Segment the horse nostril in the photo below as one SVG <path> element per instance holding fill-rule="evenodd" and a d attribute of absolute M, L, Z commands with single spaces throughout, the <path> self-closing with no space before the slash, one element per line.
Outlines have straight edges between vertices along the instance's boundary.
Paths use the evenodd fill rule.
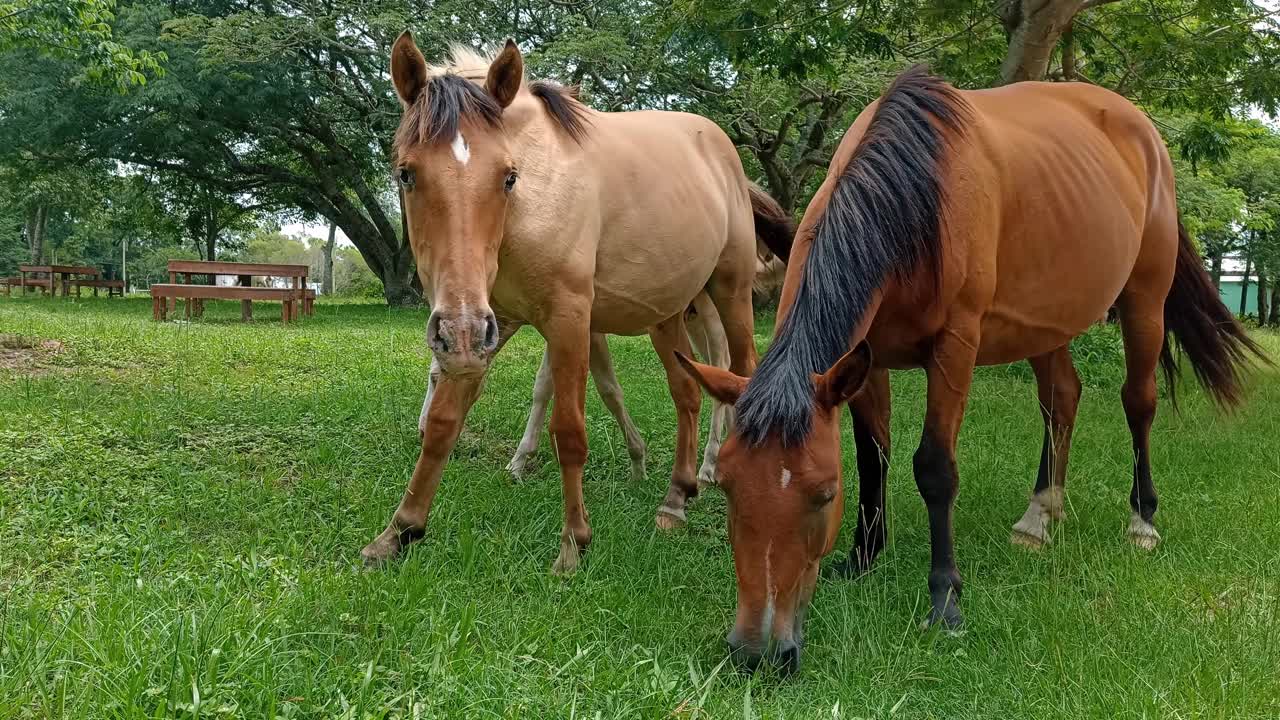
<path fill-rule="evenodd" d="M 435 352 L 440 353 L 448 353 L 448 343 L 441 333 L 440 326 L 440 318 L 438 313 L 432 312 L 429 318 L 426 333 L 428 346 Z"/>
<path fill-rule="evenodd" d="M 486 317 L 486 325 L 483 348 L 485 352 L 491 352 L 496 349 L 499 331 L 498 325 L 495 314 L 490 310 Z"/>

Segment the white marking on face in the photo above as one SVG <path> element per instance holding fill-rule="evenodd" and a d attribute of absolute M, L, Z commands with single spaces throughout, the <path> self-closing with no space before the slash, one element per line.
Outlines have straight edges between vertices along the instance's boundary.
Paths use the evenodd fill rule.
<path fill-rule="evenodd" d="M 469 148 L 463 135 L 459 132 L 455 137 L 451 145 L 452 152 L 459 163 L 464 166 L 469 163 L 470 155 Z"/>
<path fill-rule="evenodd" d="M 792 477 L 791 473 L 788 468 L 783 467 L 780 478 L 780 484 L 783 489 L 788 487 Z"/>

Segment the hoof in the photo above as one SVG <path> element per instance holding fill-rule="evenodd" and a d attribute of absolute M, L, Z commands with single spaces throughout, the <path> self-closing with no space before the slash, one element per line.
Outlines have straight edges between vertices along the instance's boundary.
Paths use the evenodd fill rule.
<path fill-rule="evenodd" d="M 702 468 L 698 471 L 697 480 L 700 488 L 709 487 L 715 487 L 719 485 L 716 476 L 715 467 L 704 464 Z"/>
<path fill-rule="evenodd" d="M 687 517 L 684 510 L 663 506 L 657 512 L 655 519 L 655 523 L 658 529 L 664 531 L 669 531 L 684 527 L 687 523 Z"/>
<path fill-rule="evenodd" d="M 647 477 L 646 465 L 643 458 L 638 460 L 632 460 L 631 469 L 631 474 L 632 482 L 636 484 L 643 483 Z"/>
<path fill-rule="evenodd" d="M 1051 542 L 1048 536 L 1040 537 L 1031 533 L 1022 530 L 1015 526 L 1010 537 L 1010 544 L 1017 545 L 1035 551 L 1041 550 L 1043 547 Z"/>
<path fill-rule="evenodd" d="M 838 562 L 829 567 L 826 572 L 826 575 L 834 579 L 856 579 L 869 572 L 869 568 L 862 568 L 859 563 L 851 556 L 843 560 Z"/>
<path fill-rule="evenodd" d="M 552 574 L 558 577 L 569 577 L 575 574 L 581 565 L 582 553 L 573 541 L 562 541 L 559 555 L 553 564 L 551 570 Z"/>
<path fill-rule="evenodd" d="M 514 480 L 521 481 L 525 478 L 526 470 L 527 456 L 523 456 L 518 454 L 511 459 L 506 468 Z"/>
<path fill-rule="evenodd" d="M 1065 516 L 1061 492 L 1058 488 L 1050 487 L 1032 497 L 1028 507 L 1021 519 L 1013 526 L 1010 541 L 1013 544 L 1037 550 L 1053 542 L 1049 530 L 1050 522 L 1063 520 Z"/>
<path fill-rule="evenodd" d="M 964 633 L 964 621 L 963 616 L 954 602 L 948 602 L 942 610 L 935 608 L 931 610 L 925 621 L 921 623 L 921 630 L 939 629 L 949 636 L 958 636 Z"/>
<path fill-rule="evenodd" d="M 371 568 L 378 567 L 400 555 L 409 545 L 423 537 L 425 533 L 425 528 L 408 526 L 398 529 L 393 521 L 382 533 L 362 549 L 361 556 L 365 566 Z"/>
<path fill-rule="evenodd" d="M 1155 527 L 1135 512 L 1131 517 L 1127 533 L 1128 538 L 1135 546 L 1148 551 L 1155 549 L 1161 541 L 1161 537 Z"/>

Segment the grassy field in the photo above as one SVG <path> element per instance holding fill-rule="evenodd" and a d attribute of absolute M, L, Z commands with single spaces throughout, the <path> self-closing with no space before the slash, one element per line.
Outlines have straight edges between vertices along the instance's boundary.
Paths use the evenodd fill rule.
<path fill-rule="evenodd" d="M 1164 545 L 1148 554 L 1125 543 L 1131 455 L 1118 395 L 1118 346 L 1113 332 L 1091 334 L 1079 352 L 1089 357 L 1068 488 L 1068 516 L 1050 548 L 1034 554 L 1007 542 L 1034 480 L 1041 436 L 1034 386 L 1025 365 L 979 371 L 961 441 L 957 544 L 968 630 L 957 638 L 917 629 L 927 610 L 928 529 L 909 469 L 922 418 L 922 374 L 895 373 L 889 545 L 874 573 L 858 581 L 821 581 L 808 625 L 805 664 L 792 680 L 737 674 L 721 661 L 735 602 L 722 498 L 710 493 L 693 505 L 688 529 L 659 536 L 651 521 L 668 479 L 674 418 L 657 359 L 645 339 L 613 340 L 617 371 L 651 452 L 647 482 L 632 484 L 621 436 L 596 396 L 589 395 L 587 501 L 596 538 L 583 571 L 567 581 L 550 576 L 562 516 L 557 469 L 545 445 L 530 479 L 515 485 L 502 470 L 519 437 L 543 344 L 532 331 L 519 333 L 500 357 L 444 477 L 425 540 L 388 569 L 363 571 L 357 553 L 386 524 L 417 456 L 416 421 L 428 363 L 422 340 L 426 313 L 318 303 L 315 317 L 285 328 L 270 320 L 242 326 L 236 305 L 211 303 L 204 322 L 155 324 L 147 300 L 0 299 L 0 442 L 0 718 L 437 718 L 1045 718 L 1275 718 L 1280 710 L 1280 375 L 1259 373 L 1242 412 L 1222 418 L 1187 384 L 1179 416 L 1165 406 L 1157 419 L 1152 447 Z M 1260 332 L 1259 340 L 1280 355 L 1280 337 Z M 847 517 L 839 549 L 848 549 L 853 522 Z"/>

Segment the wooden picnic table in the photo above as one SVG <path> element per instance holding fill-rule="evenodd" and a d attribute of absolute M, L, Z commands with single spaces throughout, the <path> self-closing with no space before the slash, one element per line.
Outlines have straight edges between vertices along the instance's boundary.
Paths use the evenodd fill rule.
<path fill-rule="evenodd" d="M 22 294 L 26 293 L 26 287 L 48 287 L 50 296 L 56 296 L 58 284 L 61 285 L 63 297 L 69 296 L 69 287 L 74 281 L 74 276 L 86 276 L 92 280 L 101 277 L 100 269 L 90 266 L 60 265 L 33 265 L 25 264 L 19 265 L 20 279 L 19 286 L 22 287 Z M 28 281 L 27 274 L 32 274 L 32 282 Z M 44 274 L 45 278 L 37 277 Z"/>
<path fill-rule="evenodd" d="M 175 310 L 177 298 L 183 297 L 186 317 L 199 316 L 203 311 L 203 299 L 241 299 L 242 321 L 252 320 L 252 300 L 279 300 L 282 304 L 282 322 L 287 323 L 303 314 L 311 315 L 314 295 L 305 287 L 309 269 L 306 265 L 185 260 L 170 260 L 168 266 L 170 284 L 152 284 L 153 309 L 156 320 L 164 320 L 168 312 Z M 288 288 L 252 287 L 252 277 L 286 278 L 290 283 Z M 236 286 L 220 286 L 215 283 L 218 276 L 233 276 L 239 278 Z M 205 275 L 213 281 L 208 284 L 192 284 L 192 275 Z"/>

